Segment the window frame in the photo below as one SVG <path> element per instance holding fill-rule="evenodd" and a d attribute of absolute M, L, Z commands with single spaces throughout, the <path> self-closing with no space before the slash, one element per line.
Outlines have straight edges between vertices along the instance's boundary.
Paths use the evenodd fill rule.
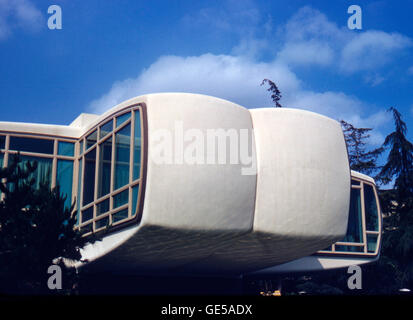
<path fill-rule="evenodd" d="M 382 233 L 382 213 L 381 209 L 378 195 L 376 185 L 372 182 L 355 177 L 352 176 L 350 180 L 358 182 L 358 184 L 351 183 L 351 188 L 360 190 L 361 209 L 362 217 L 362 235 L 363 241 L 359 243 L 355 242 L 347 242 L 339 241 L 331 245 L 329 250 L 324 249 L 316 252 L 315 255 L 328 256 L 349 256 L 371 257 L 375 257 L 379 254 L 381 245 Z M 368 185 L 372 187 L 374 192 L 374 195 L 377 207 L 378 231 L 367 230 L 366 225 L 366 213 L 364 191 L 364 185 Z M 368 235 L 375 235 L 377 238 L 375 252 L 368 252 L 368 244 L 367 239 Z M 362 247 L 363 252 L 342 251 L 336 250 L 336 246 Z"/>
<path fill-rule="evenodd" d="M 142 215 L 146 181 L 147 155 L 147 116 L 145 103 L 137 103 L 128 106 L 111 114 L 92 127 L 79 138 L 76 144 L 76 163 L 78 167 L 80 159 L 82 161 L 81 185 L 78 179 L 80 167 L 76 171 L 76 193 L 77 195 L 79 185 L 82 189 L 84 184 L 85 164 L 85 155 L 96 147 L 95 172 L 95 184 L 94 197 L 93 201 L 83 206 L 83 192 L 80 192 L 81 199 L 76 200 L 80 202 L 78 215 L 78 224 L 76 228 L 90 230 L 85 236 L 106 230 L 112 232 L 129 225 L 139 223 Z M 129 180 L 127 184 L 115 190 L 115 180 L 116 134 L 130 124 L 129 176 Z M 98 192 L 100 158 L 102 154 L 101 147 L 108 139 L 112 139 L 110 190 L 106 195 L 99 197 Z M 137 114 L 140 118 L 140 140 L 141 144 L 140 165 L 140 174 L 137 179 L 133 179 L 135 132 L 135 119 Z M 128 202 L 121 206 L 114 208 L 114 197 L 125 191 L 128 190 Z M 86 139 L 95 129 L 97 132 L 97 140 L 95 144 L 86 149 Z M 112 131 L 101 138 L 101 127 L 110 121 L 112 121 Z M 113 216 L 119 212 L 128 209 L 128 217 L 119 221 L 113 222 Z M 109 198 L 109 210 L 104 213 L 98 213 L 98 206 Z M 83 212 L 91 208 L 93 206 L 93 218 L 85 222 L 82 221 L 83 216 Z M 139 187 L 135 212 L 132 212 L 133 202 L 133 189 L 137 186 Z M 116 123 L 117 118 L 127 113 L 131 113 L 130 118 L 123 122 L 118 127 Z M 109 223 L 110 229 L 104 226 L 96 227 L 101 220 L 109 218 Z M 82 144 L 84 149 L 80 150 Z"/>

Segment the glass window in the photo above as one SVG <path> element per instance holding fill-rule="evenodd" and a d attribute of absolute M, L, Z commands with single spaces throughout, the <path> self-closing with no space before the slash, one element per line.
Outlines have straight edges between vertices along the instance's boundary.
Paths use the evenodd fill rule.
<path fill-rule="evenodd" d="M 367 236 L 367 247 L 368 253 L 375 253 L 377 245 L 377 235 L 369 234 Z"/>
<path fill-rule="evenodd" d="M 59 141 L 58 144 L 58 155 L 67 156 L 74 156 L 74 143 L 68 142 Z"/>
<path fill-rule="evenodd" d="M 117 208 L 128 203 L 129 197 L 129 189 L 126 189 L 126 190 L 114 196 L 113 197 L 113 208 Z"/>
<path fill-rule="evenodd" d="M 85 205 L 93 201 L 94 200 L 95 180 L 95 174 L 96 152 L 96 148 L 95 148 L 89 152 L 85 155 L 84 181 L 83 182 L 83 205 Z"/>
<path fill-rule="evenodd" d="M 78 183 L 77 202 L 77 218 L 76 225 L 78 225 L 80 220 L 79 218 L 80 212 L 81 195 L 82 185 L 82 169 L 83 171 L 82 164 L 82 159 L 80 159 L 78 163 L 79 167 L 78 172 Z"/>
<path fill-rule="evenodd" d="M 16 137 L 10 136 L 10 145 L 9 150 L 22 151 L 37 153 L 50 154 L 54 154 L 54 140 L 40 139 L 21 137 Z"/>
<path fill-rule="evenodd" d="M 100 138 L 102 138 L 104 137 L 113 130 L 113 120 L 110 120 L 110 121 L 101 126 L 100 131 Z"/>
<path fill-rule="evenodd" d="M 364 184 L 364 200 L 365 204 L 366 224 L 366 229 L 372 231 L 378 231 L 378 210 L 375 196 L 374 191 L 372 186 L 368 184 Z"/>
<path fill-rule="evenodd" d="M 51 187 L 53 161 L 52 159 L 36 157 L 28 156 L 21 156 L 22 161 L 19 165 L 21 168 L 25 168 L 27 161 L 32 163 L 37 162 L 37 167 L 35 171 L 29 176 L 29 179 L 34 179 L 34 187 L 39 188 L 41 184 L 45 184 Z"/>
<path fill-rule="evenodd" d="M 112 137 L 104 142 L 99 146 L 100 154 L 99 166 L 98 187 L 98 197 L 102 197 L 110 192 L 111 174 L 112 152 Z"/>
<path fill-rule="evenodd" d="M 115 180 L 114 182 L 115 190 L 124 186 L 129 183 L 129 172 L 130 150 L 130 137 L 131 125 L 129 124 L 118 132 L 115 137 Z"/>
<path fill-rule="evenodd" d="M 82 212 L 82 223 L 83 223 L 92 219 L 93 217 L 93 206 L 91 206 L 91 207 L 87 209 Z"/>
<path fill-rule="evenodd" d="M 97 216 L 98 216 L 105 213 L 109 211 L 110 208 L 109 207 L 110 201 L 109 203 L 109 198 L 97 204 Z"/>
<path fill-rule="evenodd" d="M 4 167 L 3 166 L 4 153 L 3 155 L 3 153 L 0 153 L 0 168 Z"/>
<path fill-rule="evenodd" d="M 57 183 L 60 187 L 60 191 L 65 197 L 66 195 L 65 207 L 70 208 L 71 207 L 72 195 L 73 173 L 73 161 L 65 160 L 58 160 L 57 165 Z"/>
<path fill-rule="evenodd" d="M 82 139 L 79 144 L 80 155 L 82 155 L 84 150 L 83 149 L 83 144 L 84 146 L 83 140 L 84 139 Z"/>
<path fill-rule="evenodd" d="M 364 247 L 362 246 L 353 246 L 339 245 L 335 245 L 335 251 L 348 252 L 364 252 Z"/>
<path fill-rule="evenodd" d="M 139 185 L 137 185 L 132 188 L 132 216 L 136 214 L 136 208 L 138 200 L 139 190 Z"/>
<path fill-rule="evenodd" d="M 106 218 L 103 218 L 95 222 L 95 228 L 97 229 L 101 228 L 106 227 L 109 225 L 109 217 L 104 217 Z"/>
<path fill-rule="evenodd" d="M 0 136 L 0 149 L 5 149 L 5 141 L 6 137 L 4 136 Z"/>
<path fill-rule="evenodd" d="M 137 110 L 135 113 L 134 144 L 134 157 L 133 176 L 133 180 L 135 180 L 139 179 L 140 175 L 141 150 L 141 129 L 140 114 Z"/>
<path fill-rule="evenodd" d="M 88 149 L 94 145 L 97 141 L 97 130 L 94 131 L 86 137 L 86 149 Z"/>
<path fill-rule="evenodd" d="M 112 217 L 112 222 L 115 223 L 117 222 L 125 219 L 128 218 L 128 209 L 124 209 L 118 212 L 113 214 Z"/>
<path fill-rule="evenodd" d="M 352 179 L 351 182 L 352 185 L 360 185 L 360 181 Z"/>
<path fill-rule="evenodd" d="M 129 112 L 124 114 L 123 114 L 117 117 L 116 118 L 116 126 L 117 128 L 123 123 L 130 119 L 131 115 L 131 113 Z"/>
<path fill-rule="evenodd" d="M 355 242 L 359 243 L 363 242 L 362 233 L 362 225 L 361 198 L 359 189 L 352 188 L 351 191 L 349 217 L 346 237 L 341 241 L 346 242 Z"/>

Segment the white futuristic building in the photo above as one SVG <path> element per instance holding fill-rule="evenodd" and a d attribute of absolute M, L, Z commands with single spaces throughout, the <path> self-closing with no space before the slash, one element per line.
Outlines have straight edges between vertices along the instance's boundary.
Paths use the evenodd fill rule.
<path fill-rule="evenodd" d="M 7 167 L 11 154 L 19 151 L 24 161 L 38 160 L 37 181 L 49 181 L 52 188 L 58 184 L 68 197 L 67 206 L 76 201 L 78 228 L 103 234 L 103 239 L 85 247 L 81 254 L 89 263 L 76 265 L 94 270 L 149 274 L 221 274 L 225 275 L 266 274 L 335 268 L 371 262 L 379 258 L 382 225 L 380 209 L 374 179 L 350 170 L 344 137 L 339 123 L 321 115 L 297 109 L 277 108 L 248 109 L 227 101 L 203 95 L 176 93 L 165 93 L 140 96 L 121 103 L 102 115 L 82 114 L 68 126 L 0 122 L 0 164 Z"/>

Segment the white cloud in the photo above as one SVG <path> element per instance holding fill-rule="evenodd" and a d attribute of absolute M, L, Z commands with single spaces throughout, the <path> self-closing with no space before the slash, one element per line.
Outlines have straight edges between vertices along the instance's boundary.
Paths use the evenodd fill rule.
<path fill-rule="evenodd" d="M 288 63 L 299 65 L 318 65 L 327 66 L 331 65 L 336 67 L 335 69 L 341 73 L 350 74 L 361 71 L 376 71 L 395 59 L 398 53 L 404 49 L 411 46 L 413 42 L 410 38 L 396 33 L 387 33 L 382 31 L 370 30 L 359 32 L 350 31 L 347 27 L 339 27 L 322 13 L 317 10 L 310 7 L 303 7 L 287 22 L 285 26 L 279 28 L 279 34 L 283 34 L 284 44 L 279 53 L 279 58 Z"/>
<path fill-rule="evenodd" d="M 358 71 L 369 70 L 363 81 L 372 86 L 380 84 L 384 79 L 376 69 L 382 67 L 391 60 L 392 55 L 411 45 L 411 40 L 399 34 L 391 34 L 380 31 L 350 32 L 347 28 L 340 28 L 323 14 L 309 7 L 302 8 L 282 27 L 276 32 L 284 39 L 274 55 L 272 61 L 264 62 L 259 59 L 260 51 L 268 49 L 270 42 L 265 38 L 257 39 L 254 35 L 257 26 L 253 24 L 229 54 L 216 55 L 208 53 L 197 56 L 184 57 L 178 56 L 161 56 L 155 62 L 132 78 L 115 82 L 109 91 L 88 106 L 91 111 L 101 113 L 121 102 L 138 95 L 159 92 L 188 92 L 206 94 L 229 100 L 249 108 L 273 106 L 270 95 L 260 84 L 265 77 L 274 81 L 282 92 L 281 104 L 286 107 L 300 108 L 323 114 L 337 120 L 345 120 L 358 127 L 368 127 L 375 128 L 371 134 L 370 144 L 378 145 L 382 143 L 384 136 L 381 130 L 387 126 L 389 118 L 378 106 L 368 104 L 355 97 L 339 91 L 325 91 L 309 90 L 304 82 L 294 73 L 294 68 L 302 66 L 314 66 L 329 67 L 348 76 Z M 214 19 L 212 13 L 203 13 L 204 19 L 216 24 L 218 29 L 223 30 L 227 26 L 219 24 L 219 20 Z M 242 19 L 246 17 L 242 10 L 231 19 Z M 266 30 L 271 30 L 271 26 L 266 26 Z M 376 114 L 370 110 L 379 110 Z M 253 17 L 258 15 L 254 10 Z M 365 54 L 369 61 L 365 61 Z"/>
<path fill-rule="evenodd" d="M 21 28 L 30 32 L 39 30 L 43 22 L 43 15 L 35 6 L 30 0 L 0 0 L 0 40 L 4 40 L 12 34 L 14 29 Z"/>
<path fill-rule="evenodd" d="M 331 47 L 327 44 L 319 41 L 312 40 L 310 41 L 288 42 L 282 49 L 278 54 L 278 59 L 290 64 L 301 65 L 317 64 L 320 65 L 330 65 L 333 61 L 334 57 L 334 53 Z"/>
<path fill-rule="evenodd" d="M 367 70 L 374 70 L 385 65 L 394 58 L 394 54 L 407 47 L 412 45 L 412 41 L 408 38 L 402 35 L 395 33 L 388 33 L 381 31 L 366 31 L 355 36 L 352 40 L 345 44 L 342 50 L 340 66 L 341 70 L 351 73 L 353 72 Z"/>
<path fill-rule="evenodd" d="M 295 75 L 285 65 L 274 62 L 268 63 L 258 62 L 242 56 L 204 54 L 200 56 L 189 57 L 165 56 L 160 58 L 136 78 L 114 83 L 110 91 L 105 95 L 92 103 L 90 108 L 96 112 L 101 112 L 113 106 L 122 101 L 137 95 L 158 92 L 187 92 L 207 94 L 230 100 L 241 104 L 247 107 L 263 107 L 271 105 L 271 101 L 264 88 L 259 85 L 264 78 L 269 78 L 278 83 L 282 92 L 293 92 L 299 90 L 300 82 Z"/>

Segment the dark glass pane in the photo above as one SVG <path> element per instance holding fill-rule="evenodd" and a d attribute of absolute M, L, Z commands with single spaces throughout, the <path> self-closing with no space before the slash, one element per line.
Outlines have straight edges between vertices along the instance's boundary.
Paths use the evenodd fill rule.
<path fill-rule="evenodd" d="M 361 246 L 351 246 L 339 245 L 335 245 L 335 251 L 342 252 L 364 252 L 364 248 Z"/>
<path fill-rule="evenodd" d="M 72 195 L 73 173 L 73 161 L 65 160 L 58 160 L 57 167 L 57 183 L 60 187 L 60 191 L 65 197 L 66 195 L 65 207 L 70 208 L 71 207 Z"/>
<path fill-rule="evenodd" d="M 101 126 L 100 131 L 100 138 L 102 138 L 104 137 L 113 130 L 113 122 L 111 119 L 110 121 Z"/>
<path fill-rule="evenodd" d="M 115 190 L 124 186 L 129 183 L 129 173 L 130 151 L 130 137 L 131 125 L 129 124 L 116 134 L 115 149 Z"/>
<path fill-rule="evenodd" d="M 124 209 L 112 215 L 112 222 L 115 223 L 124 219 L 128 218 L 128 209 Z"/>
<path fill-rule="evenodd" d="M 82 155 L 84 151 L 83 148 L 83 146 L 84 144 L 82 139 L 80 142 L 79 148 L 80 150 L 80 155 Z"/>
<path fill-rule="evenodd" d="M 0 168 L 4 167 L 3 166 L 4 153 L 3 155 L 3 153 L 0 153 Z"/>
<path fill-rule="evenodd" d="M 22 137 L 16 137 L 10 136 L 10 145 L 9 149 L 12 150 L 29 152 L 38 153 L 49 154 L 53 154 L 54 148 L 54 140 L 39 139 Z"/>
<path fill-rule="evenodd" d="M 138 200 L 139 190 L 139 185 L 137 185 L 132 188 L 132 216 L 136 214 L 136 208 Z"/>
<path fill-rule="evenodd" d="M 82 212 L 82 223 L 86 222 L 87 221 L 92 219 L 93 217 L 93 206 L 91 206 L 91 207 Z"/>
<path fill-rule="evenodd" d="M 0 136 L 0 149 L 5 149 L 5 141 L 6 137 L 4 136 Z"/>
<path fill-rule="evenodd" d="M 135 113 L 134 144 L 134 159 L 133 176 L 133 180 L 135 180 L 139 179 L 140 175 L 141 154 L 141 127 L 140 114 L 137 110 Z"/>
<path fill-rule="evenodd" d="M 106 227 L 109 225 L 109 217 L 104 217 L 106 218 L 103 218 L 95 222 L 95 228 L 97 229 L 101 228 Z"/>
<path fill-rule="evenodd" d="M 116 118 L 116 126 L 117 128 L 123 123 L 130 119 L 131 115 L 131 113 L 129 112 L 127 113 L 126 113 L 117 117 Z"/>
<path fill-rule="evenodd" d="M 351 182 L 352 185 L 360 185 L 360 181 L 352 179 Z"/>
<path fill-rule="evenodd" d="M 99 145 L 100 151 L 99 176 L 98 177 L 98 197 L 102 197 L 110 192 L 111 173 L 112 145 L 112 140 L 111 138 Z"/>
<path fill-rule="evenodd" d="M 374 253 L 376 251 L 377 243 L 377 235 L 368 234 L 367 237 L 367 249 L 369 253 Z"/>
<path fill-rule="evenodd" d="M 97 216 L 98 216 L 105 213 L 109 211 L 109 205 L 110 203 L 109 198 L 103 201 L 98 204 L 97 205 Z"/>
<path fill-rule="evenodd" d="M 117 208 L 123 205 L 128 203 L 129 194 L 129 190 L 127 188 L 126 190 L 114 196 L 113 197 L 113 208 Z"/>
<path fill-rule="evenodd" d="M 78 172 L 78 183 L 77 202 L 77 220 L 76 225 L 78 225 L 80 220 L 80 207 L 82 184 L 82 169 L 83 171 L 82 164 L 82 159 L 80 159 L 78 163 L 79 167 Z"/>
<path fill-rule="evenodd" d="M 34 179 L 35 183 L 34 184 L 35 188 L 39 188 L 40 184 L 45 184 L 51 187 L 52 173 L 52 169 L 53 163 L 52 159 L 36 157 L 26 156 L 21 156 L 22 162 L 18 165 L 22 168 L 25 168 L 27 162 L 34 164 L 34 162 L 37 162 L 37 167 L 34 172 L 30 174 L 29 179 Z"/>
<path fill-rule="evenodd" d="M 374 191 L 372 186 L 367 184 L 364 184 L 364 200 L 365 204 L 366 224 L 366 229 L 370 231 L 378 231 L 378 210 L 375 196 Z"/>
<path fill-rule="evenodd" d="M 322 251 L 331 251 L 332 249 L 332 247 L 330 246 L 326 248 L 321 250 Z"/>
<path fill-rule="evenodd" d="M 362 222 L 361 201 L 360 190 L 352 188 L 351 191 L 349 218 L 346 237 L 341 242 L 355 242 L 359 243 L 363 242 L 362 235 Z"/>
<path fill-rule="evenodd" d="M 58 155 L 67 156 L 74 156 L 74 143 L 68 142 L 64 142 L 60 141 L 59 143 L 58 141 Z"/>
<path fill-rule="evenodd" d="M 93 231 L 92 226 L 93 228 L 93 223 L 91 223 L 87 224 L 88 225 L 82 227 L 82 229 L 81 227 L 82 231 L 88 232 L 92 232 Z"/>
<path fill-rule="evenodd" d="M 95 180 L 95 172 L 96 152 L 96 148 L 94 148 L 94 149 L 86 154 L 85 157 L 84 179 L 83 184 L 83 205 L 85 205 L 93 201 L 94 200 Z"/>
<path fill-rule="evenodd" d="M 86 149 L 88 149 L 94 145 L 97 141 L 97 130 L 94 131 L 86 137 L 86 145 L 87 143 Z"/>

